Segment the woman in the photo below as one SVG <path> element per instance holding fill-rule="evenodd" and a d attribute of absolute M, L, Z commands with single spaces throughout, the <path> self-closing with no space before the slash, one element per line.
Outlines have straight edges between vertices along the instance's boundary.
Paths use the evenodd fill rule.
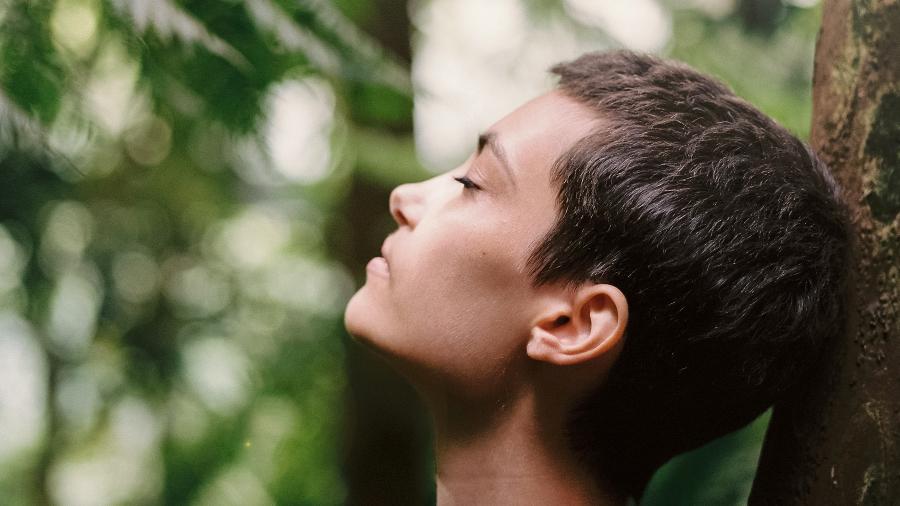
<path fill-rule="evenodd" d="M 639 498 L 652 472 L 668 459 L 748 423 L 768 407 L 810 368 L 824 342 L 840 333 L 844 305 L 842 293 L 847 252 L 846 216 L 830 174 L 801 142 L 717 82 L 682 65 L 628 52 L 589 54 L 553 69 L 561 78 L 558 88 L 523 105 L 479 136 L 475 153 L 457 169 L 424 182 L 399 186 L 390 196 L 390 210 L 399 227 L 367 267 L 367 281 L 348 303 L 344 321 L 351 334 L 380 353 L 418 389 L 434 418 L 438 504 L 625 504 L 629 497 Z"/>

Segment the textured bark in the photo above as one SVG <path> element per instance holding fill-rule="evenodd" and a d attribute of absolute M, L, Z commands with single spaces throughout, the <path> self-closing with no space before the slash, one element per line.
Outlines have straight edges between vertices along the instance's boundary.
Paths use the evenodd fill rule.
<path fill-rule="evenodd" d="M 814 377 L 797 395 L 776 405 L 749 504 L 880 505 L 900 504 L 900 305 L 900 3 L 896 0 L 826 0 L 816 52 L 813 91 L 812 145 L 836 175 L 853 213 L 857 241 L 850 294 L 851 306 L 845 338 L 834 345 Z"/>

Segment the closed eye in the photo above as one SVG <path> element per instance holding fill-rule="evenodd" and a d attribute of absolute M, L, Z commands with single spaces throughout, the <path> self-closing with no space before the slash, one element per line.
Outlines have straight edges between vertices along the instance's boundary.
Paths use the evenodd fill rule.
<path fill-rule="evenodd" d="M 477 185 L 472 180 L 465 176 L 460 177 L 454 177 L 455 180 L 461 184 L 462 184 L 465 189 L 472 189 L 477 190 L 482 189 Z"/>

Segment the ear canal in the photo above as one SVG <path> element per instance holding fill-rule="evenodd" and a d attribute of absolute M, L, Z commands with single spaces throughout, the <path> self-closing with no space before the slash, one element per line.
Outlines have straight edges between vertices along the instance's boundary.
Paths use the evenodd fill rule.
<path fill-rule="evenodd" d="M 554 326 L 560 326 L 569 323 L 570 319 L 569 317 L 565 315 L 561 315 L 553 322 Z"/>

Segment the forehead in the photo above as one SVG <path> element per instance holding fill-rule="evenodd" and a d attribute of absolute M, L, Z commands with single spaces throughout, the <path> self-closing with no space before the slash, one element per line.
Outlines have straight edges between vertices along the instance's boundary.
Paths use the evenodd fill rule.
<path fill-rule="evenodd" d="M 589 133 L 597 126 L 599 119 L 598 115 L 580 103 L 558 91 L 554 90 L 527 102 L 494 124 L 489 130 L 496 133 L 498 142 L 502 144 L 518 177 L 527 180 L 536 180 L 542 184 L 546 183 L 549 171 L 555 161 L 577 141 Z"/>

